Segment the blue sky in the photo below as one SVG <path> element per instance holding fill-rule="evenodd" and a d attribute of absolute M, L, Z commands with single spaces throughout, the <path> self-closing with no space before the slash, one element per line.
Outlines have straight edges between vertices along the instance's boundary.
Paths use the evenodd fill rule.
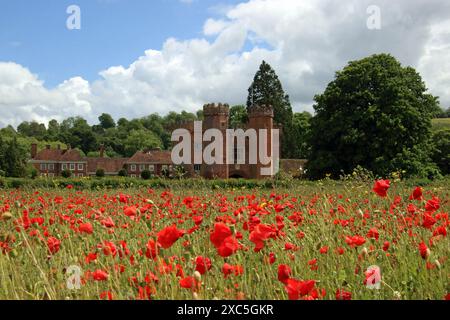
<path fill-rule="evenodd" d="M 240 1 L 193 0 L 189 1 L 173 0 L 6 0 L 0 0 L 0 61 L 13 61 L 29 68 L 34 73 L 39 74 L 40 79 L 45 81 L 46 87 L 52 87 L 74 76 L 80 76 L 91 81 L 98 78 L 98 72 L 114 65 L 128 65 L 150 48 L 159 50 L 166 39 L 172 37 L 182 40 L 200 36 L 206 19 L 220 14 L 221 9 Z M 81 30 L 67 30 L 66 21 L 69 16 L 66 12 L 67 7 L 74 4 L 81 8 Z"/>
<path fill-rule="evenodd" d="M 403 64 L 416 68 L 422 76 L 431 94 L 438 96 L 444 109 L 450 106 L 450 1 L 444 0 L 130 0 L 0 0 L 0 127 L 11 125 L 16 126 L 23 121 L 36 121 L 46 123 L 53 118 L 59 121 L 71 116 L 82 116 L 92 123 L 97 123 L 99 114 L 108 112 L 116 119 L 121 117 L 136 118 L 153 113 L 166 114 L 170 111 L 198 111 L 205 103 L 220 102 L 232 105 L 245 103 L 248 89 L 262 60 L 267 61 L 276 71 L 295 111 L 313 111 L 314 96 L 323 92 L 338 70 L 342 69 L 348 62 L 379 53 L 390 53 Z M 67 7 L 74 4 L 81 8 L 81 30 L 66 29 Z M 375 5 L 379 10 L 380 28 L 374 30 L 367 26 L 372 14 L 367 10 Z"/>

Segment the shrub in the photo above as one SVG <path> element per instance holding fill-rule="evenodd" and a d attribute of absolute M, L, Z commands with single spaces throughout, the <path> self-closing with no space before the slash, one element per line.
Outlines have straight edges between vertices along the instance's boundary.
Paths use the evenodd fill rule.
<path fill-rule="evenodd" d="M 99 168 L 99 169 L 96 170 L 96 176 L 100 178 L 104 177 L 105 176 L 105 172 L 104 169 Z"/>
<path fill-rule="evenodd" d="M 65 178 L 70 178 L 72 174 L 72 172 L 66 169 L 67 170 L 64 170 L 61 172 L 61 176 Z"/>
<path fill-rule="evenodd" d="M 141 178 L 145 180 L 146 180 L 150 179 L 152 175 L 150 171 L 149 170 L 145 170 L 141 172 Z"/>
<path fill-rule="evenodd" d="M 121 169 L 120 171 L 119 169 L 118 176 L 122 177 L 126 177 L 127 175 L 127 171 L 125 169 Z"/>

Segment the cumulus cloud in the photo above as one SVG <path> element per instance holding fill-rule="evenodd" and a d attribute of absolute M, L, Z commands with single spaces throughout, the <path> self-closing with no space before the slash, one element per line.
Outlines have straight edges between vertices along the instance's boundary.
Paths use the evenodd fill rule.
<path fill-rule="evenodd" d="M 92 122 L 103 112 L 109 112 L 115 117 L 139 117 L 153 112 L 166 113 L 171 110 L 178 111 L 184 110 L 195 111 L 208 102 L 245 103 L 247 89 L 262 59 L 266 60 L 274 67 L 290 97 L 295 110 L 311 110 L 314 95 L 323 91 L 327 83 L 333 79 L 335 71 L 341 69 L 348 61 L 361 58 L 371 54 L 385 52 L 393 54 L 404 64 L 418 68 L 432 93 L 441 96 L 442 106 L 450 106 L 450 38 L 450 2 L 442 0 L 415 1 L 407 0 L 349 0 L 345 1 L 331 0 L 251 0 L 228 8 L 220 17 L 207 19 L 204 24 L 202 37 L 181 41 L 173 38 L 167 39 L 160 50 L 150 49 L 128 66 L 114 66 L 99 72 L 99 79 L 90 83 L 80 77 L 69 79 L 55 88 L 47 89 L 39 78 L 24 67 L 14 63 L 0 63 L 0 125 L 17 124 L 24 120 L 46 121 L 52 118 L 60 119 L 72 115 L 82 115 Z M 381 11 L 381 30 L 369 30 L 366 25 L 368 15 L 366 11 L 369 5 L 378 5 Z"/>

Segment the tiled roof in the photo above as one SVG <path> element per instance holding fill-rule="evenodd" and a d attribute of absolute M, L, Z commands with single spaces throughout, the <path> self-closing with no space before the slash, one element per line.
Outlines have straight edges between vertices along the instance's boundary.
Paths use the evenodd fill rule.
<path fill-rule="evenodd" d="M 71 149 L 67 150 L 63 150 L 63 152 L 61 156 L 60 161 L 83 161 L 83 159 L 80 154 L 78 150 L 74 149 Z"/>
<path fill-rule="evenodd" d="M 171 152 L 169 151 L 153 150 L 145 152 L 141 151 L 136 152 L 133 156 L 126 161 L 126 163 L 142 163 L 163 164 L 172 164 L 171 156 Z"/>
<path fill-rule="evenodd" d="M 76 162 L 81 161 L 83 160 L 78 150 L 74 149 L 65 150 L 57 149 L 51 149 L 45 148 L 37 153 L 33 160 L 48 161 L 72 161 Z"/>
<path fill-rule="evenodd" d="M 95 173 L 98 169 L 102 169 L 107 173 L 118 173 L 123 167 L 123 166 L 127 160 L 127 158 L 100 158 L 96 157 L 98 158 L 86 158 L 87 164 L 87 169 L 89 173 Z"/>

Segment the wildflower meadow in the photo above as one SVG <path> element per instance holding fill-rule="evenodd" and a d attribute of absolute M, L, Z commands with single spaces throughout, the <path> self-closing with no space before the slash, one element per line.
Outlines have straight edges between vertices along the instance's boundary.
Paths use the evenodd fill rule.
<path fill-rule="evenodd" d="M 111 190 L 82 190 L 69 185 L 63 189 L 4 189 L 0 191 L 0 299 L 105 299 L 109 300 L 214 299 L 278 300 L 317 299 L 390 299 L 399 300 L 422 299 L 449 299 L 449 243 L 447 233 L 449 225 L 448 186 L 436 182 L 421 187 L 398 181 L 379 180 L 368 183 L 334 182 L 316 182 L 313 187 L 296 183 L 290 188 L 268 189 L 227 188 L 222 189 L 198 188 L 175 190 L 143 187 Z"/>

